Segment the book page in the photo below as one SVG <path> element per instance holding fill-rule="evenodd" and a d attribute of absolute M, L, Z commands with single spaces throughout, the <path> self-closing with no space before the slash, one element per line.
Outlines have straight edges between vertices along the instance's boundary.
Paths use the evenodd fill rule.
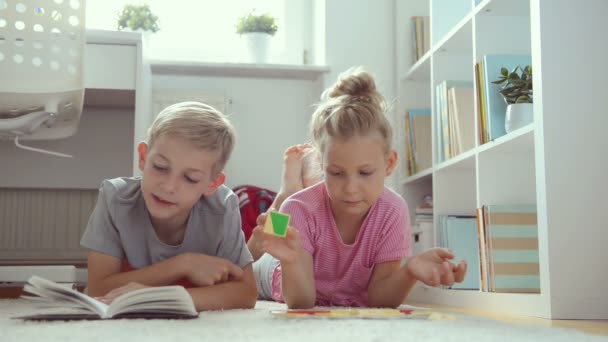
<path fill-rule="evenodd" d="M 109 317 L 121 314 L 137 312 L 148 313 L 168 313 L 189 316 L 197 316 L 198 312 L 196 310 L 192 299 L 188 292 L 181 286 L 163 286 L 159 287 L 149 287 L 125 293 L 114 300 L 110 305 L 107 313 Z"/>
<path fill-rule="evenodd" d="M 57 306 L 66 307 L 74 307 L 74 305 L 65 305 L 66 302 L 73 303 L 80 307 L 98 315 L 102 318 L 108 317 L 107 316 L 108 305 L 105 304 L 91 297 L 72 289 L 40 277 L 33 276 L 24 287 L 24 291 L 38 296 L 48 301 L 48 304 L 57 303 Z"/>

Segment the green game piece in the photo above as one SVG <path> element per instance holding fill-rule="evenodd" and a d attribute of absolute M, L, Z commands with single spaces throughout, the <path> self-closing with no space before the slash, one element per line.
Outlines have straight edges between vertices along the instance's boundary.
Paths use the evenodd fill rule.
<path fill-rule="evenodd" d="M 270 216 L 274 233 L 277 235 L 281 236 L 285 236 L 286 234 L 289 223 L 289 216 L 284 214 L 274 212 L 270 212 Z"/>

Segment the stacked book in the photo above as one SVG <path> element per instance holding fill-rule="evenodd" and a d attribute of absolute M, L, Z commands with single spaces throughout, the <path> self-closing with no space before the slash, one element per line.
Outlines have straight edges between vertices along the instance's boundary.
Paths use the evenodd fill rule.
<path fill-rule="evenodd" d="M 410 109 L 405 112 L 405 124 L 406 168 L 407 175 L 410 176 L 422 171 L 428 169 L 432 166 L 432 146 L 431 109 Z"/>
<path fill-rule="evenodd" d="M 436 129 L 437 143 L 436 147 L 437 163 L 446 160 L 475 147 L 475 119 L 473 83 L 468 81 L 445 80 L 436 86 L 435 90 L 436 94 Z"/>
<path fill-rule="evenodd" d="M 412 235 L 411 239 L 412 251 L 412 255 L 418 255 L 426 250 L 435 246 L 435 242 L 433 224 L 433 210 L 432 195 L 425 195 L 422 202 L 415 210 L 415 218 L 414 223 L 412 226 Z"/>
<path fill-rule="evenodd" d="M 477 220 L 479 239 L 481 285 L 482 291 L 493 292 L 513 292 L 540 293 L 540 285 L 537 220 L 536 204 L 520 205 L 485 205 L 477 210 Z"/>

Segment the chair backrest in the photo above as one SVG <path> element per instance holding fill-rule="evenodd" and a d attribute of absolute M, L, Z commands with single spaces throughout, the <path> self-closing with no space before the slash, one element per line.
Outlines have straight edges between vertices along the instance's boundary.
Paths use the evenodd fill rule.
<path fill-rule="evenodd" d="M 73 134 L 77 129 L 82 109 L 84 92 L 83 63 L 85 36 L 85 0 L 0 0 L 0 74 L 3 80 L 0 84 L 0 120 L 8 120 L 39 111 L 55 112 L 52 122 L 47 122 L 34 132 L 30 132 L 22 136 L 23 139 L 50 139 L 66 137 Z M 10 136 L 11 132 L 1 132 L 3 123 L 0 123 L 0 135 L 5 134 Z"/>

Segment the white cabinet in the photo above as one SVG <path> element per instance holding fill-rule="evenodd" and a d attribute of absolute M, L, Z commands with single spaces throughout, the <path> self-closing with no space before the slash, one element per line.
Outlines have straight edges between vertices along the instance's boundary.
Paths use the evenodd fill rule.
<path fill-rule="evenodd" d="M 477 139 L 480 124 L 475 124 L 476 144 L 474 148 L 446 160 L 437 157 L 436 147 L 439 140 L 433 128 L 433 166 L 412 176 L 406 176 L 404 164 L 400 168 L 400 190 L 413 212 L 427 192 L 433 194 L 435 216 L 445 214 L 475 215 L 475 209 L 487 204 L 516 203 L 536 203 L 538 212 L 539 252 L 541 294 L 495 293 L 416 287 L 407 300 L 557 319 L 608 319 L 608 274 L 604 261 L 608 259 L 608 186 L 605 176 L 608 172 L 607 142 L 604 138 L 608 120 L 604 102 L 607 93 L 605 59 L 608 52 L 608 41 L 600 37 L 608 28 L 604 16 L 608 9 L 608 2 L 603 0 L 420 0 L 404 1 L 396 0 L 396 47 L 400 80 L 397 86 L 398 139 L 400 156 L 405 156 L 404 113 L 408 108 L 432 108 L 434 128 L 437 119 L 435 86 L 445 80 L 475 81 L 474 65 L 487 54 L 531 54 L 534 73 L 534 123 L 484 144 Z M 412 56 L 411 16 L 431 16 L 431 50 L 414 64 Z"/>

